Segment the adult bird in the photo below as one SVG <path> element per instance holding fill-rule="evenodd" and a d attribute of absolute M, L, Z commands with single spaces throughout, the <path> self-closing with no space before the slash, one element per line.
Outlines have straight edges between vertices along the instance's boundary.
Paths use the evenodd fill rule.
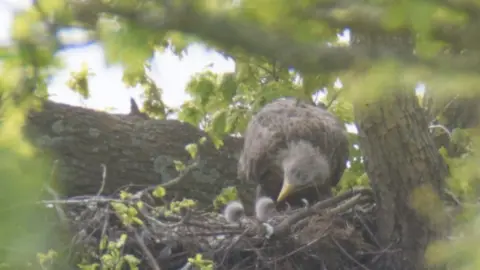
<path fill-rule="evenodd" d="M 249 122 L 244 137 L 244 144 L 238 165 L 238 177 L 244 180 L 257 183 L 256 198 L 267 196 L 276 201 L 278 209 L 284 209 L 287 203 L 291 206 L 299 206 L 304 204 L 304 198 L 311 204 L 332 196 L 331 188 L 337 184 L 344 173 L 349 155 L 349 144 L 345 127 L 343 123 L 323 106 L 316 106 L 291 98 L 276 100 L 264 106 Z"/>

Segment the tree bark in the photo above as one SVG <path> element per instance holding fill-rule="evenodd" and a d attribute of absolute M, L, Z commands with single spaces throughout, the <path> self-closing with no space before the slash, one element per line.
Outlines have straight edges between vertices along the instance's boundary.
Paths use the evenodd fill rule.
<path fill-rule="evenodd" d="M 56 170 L 56 180 L 64 196 L 93 195 L 100 191 L 104 194 L 111 194 L 123 187 L 129 186 L 129 190 L 139 190 L 148 185 L 155 185 L 165 183 L 175 178 L 179 174 L 176 170 L 173 161 L 178 159 L 188 165 L 192 161 L 184 146 L 190 143 L 196 143 L 205 133 L 190 125 L 176 120 L 146 120 L 139 117 L 124 115 L 114 115 L 103 112 L 46 101 L 41 111 L 31 112 L 29 116 L 26 129 L 31 141 L 45 153 L 49 153 L 58 163 Z M 203 146 L 199 146 L 199 165 L 195 168 L 178 184 L 168 188 L 166 193 L 180 199 L 184 197 L 197 200 L 202 207 L 212 206 L 213 199 L 227 186 L 236 186 L 239 190 L 239 194 L 248 206 L 253 204 L 246 195 L 254 188 L 238 182 L 236 174 L 238 156 L 243 140 L 238 138 L 226 137 L 223 147 L 217 150 L 208 140 Z M 102 163 L 107 167 L 106 179 L 102 191 Z"/>
<path fill-rule="evenodd" d="M 428 131 L 428 126 L 425 115 L 419 105 L 413 90 L 396 89 L 385 92 L 381 98 L 372 102 L 364 102 L 355 104 L 355 114 L 357 126 L 359 131 L 362 154 L 367 158 L 366 169 L 375 194 L 378 207 L 377 216 L 377 240 L 381 246 L 391 251 L 382 256 L 383 266 L 379 269 L 425 269 L 424 256 L 427 245 L 438 236 L 438 231 L 434 230 L 431 217 L 423 216 L 412 203 L 417 199 L 413 196 L 419 188 L 430 187 L 433 194 L 440 196 L 447 173 L 446 166 L 440 156 Z M 432 203 L 430 198 L 421 202 L 427 204 Z M 436 206 L 421 205 L 427 208 Z"/>

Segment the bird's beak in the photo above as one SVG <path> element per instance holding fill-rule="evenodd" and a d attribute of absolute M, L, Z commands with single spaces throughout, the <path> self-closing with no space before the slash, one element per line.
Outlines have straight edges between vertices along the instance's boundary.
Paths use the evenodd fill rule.
<path fill-rule="evenodd" d="M 285 199 L 293 190 L 293 186 L 288 183 L 288 181 L 284 181 L 282 188 L 277 198 L 277 202 L 279 202 Z"/>

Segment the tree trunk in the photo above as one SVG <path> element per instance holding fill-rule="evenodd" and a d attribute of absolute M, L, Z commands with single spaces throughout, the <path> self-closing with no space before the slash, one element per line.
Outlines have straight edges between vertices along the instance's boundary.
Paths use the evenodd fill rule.
<path fill-rule="evenodd" d="M 378 206 L 377 217 L 377 240 L 382 247 L 388 250 L 382 257 L 383 266 L 379 269 L 424 269 L 424 256 L 427 245 L 437 237 L 437 231 L 433 229 L 431 216 L 428 218 L 420 213 L 418 208 L 414 206 L 414 201 L 420 199 L 413 196 L 419 188 L 430 187 L 429 191 L 438 196 L 443 188 L 443 183 L 447 173 L 446 166 L 439 154 L 429 133 L 425 115 L 419 105 L 414 91 L 396 90 L 384 92 L 382 98 L 370 103 L 363 102 L 355 104 L 355 116 L 360 138 L 362 153 L 366 158 L 366 169 L 373 188 Z M 433 205 L 432 198 L 423 193 L 422 197 L 429 197 L 421 202 L 421 209 L 438 213 L 438 209 L 431 210 L 438 205 Z"/>
<path fill-rule="evenodd" d="M 59 162 L 56 168 L 57 181 L 64 196 L 95 195 L 102 187 L 102 163 L 106 166 L 107 172 L 102 194 L 111 194 L 123 187 L 130 186 L 129 190 L 139 190 L 148 185 L 157 185 L 174 179 L 177 175 L 173 161 L 179 160 L 187 164 L 192 161 L 184 146 L 190 143 L 195 143 L 206 134 L 190 125 L 174 120 L 145 120 L 135 116 L 111 114 L 47 101 L 42 111 L 30 113 L 27 125 L 27 132 L 35 145 L 52 155 Z M 253 191 L 253 187 L 242 185 L 236 179 L 237 158 L 243 139 L 227 137 L 224 146 L 218 151 L 209 141 L 199 148 L 200 161 L 198 167 L 194 169 L 178 184 L 168 188 L 167 193 L 180 199 L 184 197 L 198 200 L 200 206 L 212 206 L 213 199 L 227 186 L 238 186 L 240 194 L 248 206 L 252 204 L 245 195 Z"/>

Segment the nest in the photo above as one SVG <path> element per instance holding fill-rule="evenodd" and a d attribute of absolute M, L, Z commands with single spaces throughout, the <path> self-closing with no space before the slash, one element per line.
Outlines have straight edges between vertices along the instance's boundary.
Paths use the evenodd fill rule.
<path fill-rule="evenodd" d="M 297 209 L 291 209 L 272 217 L 266 222 L 259 222 L 255 218 L 246 216 L 237 224 L 228 223 L 221 214 L 203 211 L 194 207 L 184 208 L 172 213 L 161 207 L 153 206 L 151 201 L 141 196 L 132 196 L 128 198 L 95 196 L 52 201 L 62 221 L 74 235 L 68 260 L 70 265 L 77 265 L 83 260 L 93 263 L 103 264 L 102 257 L 108 252 L 108 241 L 117 242 L 123 238 L 123 243 L 117 245 L 121 256 L 127 255 L 131 258 L 138 258 L 138 269 L 202 269 L 197 265 L 203 260 L 204 265 L 212 264 L 214 269 L 365 269 L 375 261 L 381 252 L 374 239 L 373 216 L 375 206 L 369 189 L 355 189 L 316 204 Z M 122 269 L 130 269 L 126 263 Z M 197 259 L 200 253 L 202 260 Z"/>

